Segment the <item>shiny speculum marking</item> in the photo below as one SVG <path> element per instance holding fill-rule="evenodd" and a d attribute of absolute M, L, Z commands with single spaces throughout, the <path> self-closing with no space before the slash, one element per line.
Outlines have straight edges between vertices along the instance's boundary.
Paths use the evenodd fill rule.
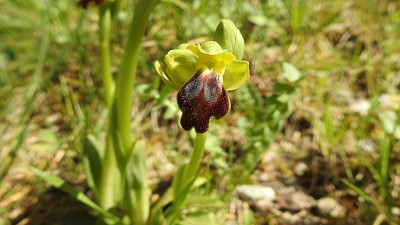
<path fill-rule="evenodd" d="M 203 133 L 208 130 L 210 118 L 213 116 L 218 119 L 226 115 L 229 111 L 230 107 L 230 103 L 225 90 L 220 82 L 219 73 L 207 70 L 202 73 L 197 72 L 181 89 L 178 94 L 178 104 L 182 112 L 181 125 L 185 130 L 189 130 L 194 127 L 197 133 Z"/>

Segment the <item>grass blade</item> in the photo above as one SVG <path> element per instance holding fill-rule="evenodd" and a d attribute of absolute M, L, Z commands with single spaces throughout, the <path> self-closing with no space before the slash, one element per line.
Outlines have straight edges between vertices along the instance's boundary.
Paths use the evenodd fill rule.
<path fill-rule="evenodd" d="M 84 204 L 94 210 L 105 218 L 113 224 L 115 224 L 119 222 L 119 218 L 116 217 L 99 206 L 83 193 L 77 190 L 71 185 L 67 183 L 67 182 L 60 178 L 47 172 L 40 170 L 36 168 L 30 167 L 30 170 L 37 176 L 44 180 L 58 189 L 68 194 L 76 200 Z"/>
<path fill-rule="evenodd" d="M 347 180 L 343 179 L 341 181 L 347 186 L 354 191 L 362 198 L 367 202 L 370 203 L 372 203 L 372 199 L 362 190 L 352 183 Z"/>

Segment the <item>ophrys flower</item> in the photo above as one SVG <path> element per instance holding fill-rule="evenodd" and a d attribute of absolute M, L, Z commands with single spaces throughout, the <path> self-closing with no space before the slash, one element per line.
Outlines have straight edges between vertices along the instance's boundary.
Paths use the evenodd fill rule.
<path fill-rule="evenodd" d="M 165 74 L 158 61 L 155 65 L 158 73 L 164 82 L 178 91 L 178 103 L 179 107 L 182 111 L 181 124 L 184 130 L 189 130 L 194 127 L 197 133 L 203 133 L 207 131 L 209 127 L 209 122 L 211 117 L 218 119 L 226 115 L 230 109 L 230 101 L 227 95 L 226 91 L 234 90 L 246 82 L 250 78 L 249 69 L 249 62 L 241 60 L 242 52 L 236 48 L 234 55 L 226 49 L 223 49 L 216 41 L 209 41 L 202 44 L 183 44 L 177 49 L 172 50 L 166 55 L 164 60 L 167 66 Z M 230 47 L 243 46 L 243 43 L 231 43 Z M 234 27 L 234 35 L 238 35 L 238 30 Z M 221 31 L 227 31 L 222 28 Z"/>

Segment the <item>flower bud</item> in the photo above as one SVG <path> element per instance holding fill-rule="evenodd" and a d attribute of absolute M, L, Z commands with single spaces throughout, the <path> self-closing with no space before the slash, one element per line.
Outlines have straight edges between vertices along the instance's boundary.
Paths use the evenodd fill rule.
<path fill-rule="evenodd" d="M 223 49 L 227 49 L 229 53 L 230 52 L 235 56 L 237 60 L 241 60 L 243 56 L 244 52 L 244 40 L 240 32 L 233 23 L 232 21 L 226 19 L 222 19 L 217 27 L 215 32 L 214 33 L 213 40 L 220 44 Z"/>

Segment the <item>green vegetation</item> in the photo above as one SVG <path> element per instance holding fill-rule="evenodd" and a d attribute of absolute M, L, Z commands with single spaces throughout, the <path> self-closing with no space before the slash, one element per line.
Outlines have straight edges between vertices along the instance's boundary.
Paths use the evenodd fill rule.
<path fill-rule="evenodd" d="M 76 0 L 57 1 L 53 0 L 0 0 L 0 224 L 61 224 L 128 223 L 137 219 L 128 212 L 150 214 L 149 224 L 161 224 L 163 219 L 168 224 L 223 224 L 228 221 L 237 224 L 290 224 L 282 214 L 246 203 L 232 212 L 235 187 L 241 184 L 267 184 L 272 181 L 298 188 L 315 199 L 327 196 L 332 197 L 346 209 L 344 217 L 327 216 L 310 209 L 310 213 L 321 219 L 316 224 L 400 224 L 400 2 L 388 0 L 378 1 L 255 0 L 251 1 L 227 0 L 210 1 L 162 0 L 150 12 L 144 11 L 139 0 L 114 1 L 110 7 L 93 5 L 85 10 L 78 7 Z M 204 144 L 193 131 L 185 132 L 179 124 L 181 113 L 177 104 L 177 93 L 160 79 L 154 66 L 155 61 L 163 62 L 165 54 L 183 43 L 203 43 L 212 39 L 220 19 L 232 20 L 242 34 L 245 44 L 243 59 L 250 62 L 250 80 L 237 90 L 228 93 L 232 107 L 228 115 L 210 123 L 197 180 L 172 179 L 177 176 L 194 177 L 192 173 L 179 166 L 190 159 L 192 149 Z M 266 165 L 266 154 L 273 151 L 279 154 L 273 165 Z M 167 188 L 183 182 L 178 195 Z M 307 166 L 304 173 L 298 173 L 296 167 L 302 163 Z M 150 15 L 147 27 L 145 22 L 146 12 Z M 259 174 L 269 175 L 268 182 Z M 146 197 L 149 188 L 153 194 Z M 143 31 L 145 37 L 136 36 Z M 114 101 L 115 96 L 122 104 Z"/>

